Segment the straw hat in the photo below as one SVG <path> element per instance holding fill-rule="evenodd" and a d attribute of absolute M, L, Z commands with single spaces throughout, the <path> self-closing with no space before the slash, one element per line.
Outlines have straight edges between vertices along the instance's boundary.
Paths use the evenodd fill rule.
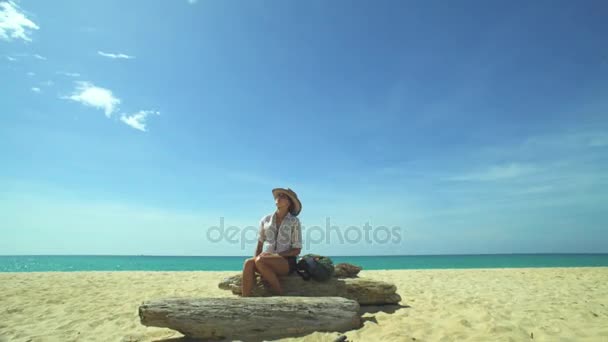
<path fill-rule="evenodd" d="M 297 216 L 300 212 L 302 208 L 302 204 L 298 198 L 296 193 L 292 190 L 288 188 L 276 188 L 272 190 L 273 195 L 276 199 L 276 196 L 280 193 L 282 193 L 288 196 L 291 200 L 292 204 L 290 212 L 292 215 Z"/>

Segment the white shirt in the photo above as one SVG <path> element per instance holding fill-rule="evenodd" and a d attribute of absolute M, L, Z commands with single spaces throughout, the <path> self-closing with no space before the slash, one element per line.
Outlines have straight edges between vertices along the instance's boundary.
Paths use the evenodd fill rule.
<path fill-rule="evenodd" d="M 258 237 L 258 241 L 263 242 L 264 246 L 263 250 L 266 252 L 275 253 L 279 253 L 290 250 L 292 248 L 302 248 L 302 238 L 301 225 L 299 219 L 290 213 L 287 213 L 280 225 L 278 237 L 274 240 L 277 235 L 277 228 L 274 213 L 265 216 L 261 219 Z"/>

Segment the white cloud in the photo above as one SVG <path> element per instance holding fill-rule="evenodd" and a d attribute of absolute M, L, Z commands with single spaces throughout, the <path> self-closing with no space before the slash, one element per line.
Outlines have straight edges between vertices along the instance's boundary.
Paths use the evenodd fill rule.
<path fill-rule="evenodd" d="M 192 5 L 197 3 L 199 1 L 197 0 L 188 0 L 188 3 Z"/>
<path fill-rule="evenodd" d="M 13 57 L 9 56 L 6 56 L 6 58 L 7 60 L 12 62 L 17 61 L 17 59 Z"/>
<path fill-rule="evenodd" d="M 32 30 L 38 30 L 39 26 L 25 16 L 25 15 L 18 6 L 12 1 L 0 1 L 0 39 L 8 41 L 15 39 L 21 39 L 27 41 L 31 41 L 29 35 Z"/>
<path fill-rule="evenodd" d="M 114 96 L 111 90 L 104 88 L 98 87 L 89 82 L 75 82 L 77 86 L 72 95 L 61 98 L 81 103 L 86 106 L 92 107 L 104 110 L 105 114 L 108 118 L 117 110 L 117 106 L 121 103 L 120 99 Z M 148 116 L 152 114 L 156 115 L 160 115 L 161 112 L 149 110 L 141 110 L 132 114 L 121 113 L 120 121 L 140 131 L 146 131 L 146 121 Z"/>
<path fill-rule="evenodd" d="M 57 72 L 57 74 L 58 74 L 70 77 L 79 77 L 82 76 L 78 73 L 62 72 Z"/>
<path fill-rule="evenodd" d="M 30 89 L 34 92 L 39 93 L 41 92 L 40 88 L 34 87 L 33 87 Z"/>
<path fill-rule="evenodd" d="M 84 105 L 104 110 L 106 116 L 110 117 L 115 110 L 117 105 L 121 103 L 120 99 L 114 96 L 111 90 L 95 86 L 91 83 L 87 82 L 76 82 L 77 86 L 73 94 L 68 97 L 63 98 L 77 102 L 78 102 Z"/>
<path fill-rule="evenodd" d="M 448 180 L 457 181 L 494 181 L 515 178 L 530 174 L 538 170 L 535 166 L 513 163 L 512 163 L 511 164 L 494 166 L 480 172 L 475 172 L 454 177 L 449 178 Z"/>
<path fill-rule="evenodd" d="M 43 56 L 37 54 L 33 54 L 35 55 L 31 55 L 35 58 L 41 60 L 47 60 L 47 58 Z"/>
<path fill-rule="evenodd" d="M 31 77 L 35 76 L 35 73 L 33 72 L 28 72 L 27 75 Z"/>
<path fill-rule="evenodd" d="M 146 131 L 146 120 L 147 116 L 151 114 L 160 115 L 159 111 L 152 111 L 140 110 L 139 112 L 129 115 L 122 114 L 121 121 L 130 126 L 134 128 L 142 131 Z"/>
<path fill-rule="evenodd" d="M 134 59 L 135 57 L 136 56 L 132 56 L 121 53 L 116 54 L 112 53 L 108 53 L 100 51 L 98 51 L 98 54 L 102 56 L 114 59 Z"/>

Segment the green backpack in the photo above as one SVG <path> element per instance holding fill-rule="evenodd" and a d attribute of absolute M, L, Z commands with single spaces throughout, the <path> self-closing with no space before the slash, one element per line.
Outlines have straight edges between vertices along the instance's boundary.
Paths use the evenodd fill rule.
<path fill-rule="evenodd" d="M 329 257 L 313 254 L 306 254 L 300 258 L 297 264 L 296 271 L 304 280 L 310 280 L 311 278 L 317 281 L 324 281 L 328 280 L 333 276 L 334 272 L 334 268 L 333 261 Z"/>

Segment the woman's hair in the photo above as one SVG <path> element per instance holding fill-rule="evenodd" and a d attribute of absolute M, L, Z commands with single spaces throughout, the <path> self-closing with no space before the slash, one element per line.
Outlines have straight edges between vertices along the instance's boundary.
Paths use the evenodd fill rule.
<path fill-rule="evenodd" d="M 288 212 L 292 212 L 290 211 L 292 210 L 294 205 L 293 202 L 289 196 L 285 196 L 287 199 L 289 203 L 288 210 Z"/>

